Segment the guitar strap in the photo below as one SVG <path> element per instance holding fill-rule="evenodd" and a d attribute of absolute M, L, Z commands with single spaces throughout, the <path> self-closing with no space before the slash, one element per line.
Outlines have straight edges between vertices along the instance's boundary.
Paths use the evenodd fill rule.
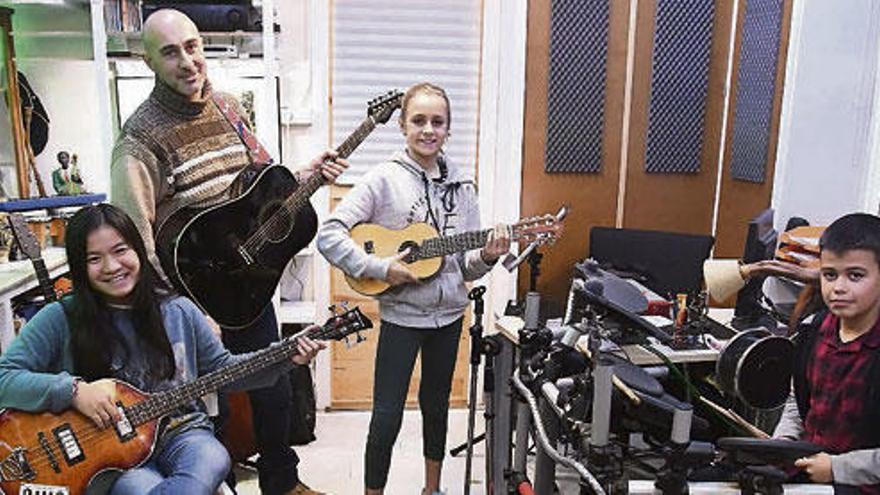
<path fill-rule="evenodd" d="M 261 170 L 266 166 L 273 164 L 275 162 L 256 136 L 248 127 L 242 119 L 235 111 L 229 103 L 221 94 L 215 92 L 211 94 L 213 102 L 235 130 L 243 143 L 247 148 L 252 160 L 252 168 L 257 171 Z"/>

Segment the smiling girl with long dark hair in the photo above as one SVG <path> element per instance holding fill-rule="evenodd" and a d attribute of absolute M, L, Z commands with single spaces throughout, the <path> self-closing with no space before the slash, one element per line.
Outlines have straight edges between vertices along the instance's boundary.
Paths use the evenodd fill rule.
<path fill-rule="evenodd" d="M 108 203 L 83 208 L 69 220 L 66 236 L 66 250 L 73 286 L 72 294 L 43 308 L 27 324 L 0 360 L 0 407 L 34 412 L 47 411 L 58 413 L 73 408 L 92 420 L 100 428 L 108 428 L 121 419 L 115 400 L 115 378 L 148 393 L 175 388 L 205 374 L 247 358 L 249 355 L 231 355 L 212 331 L 203 313 L 188 299 L 170 294 L 159 282 L 134 223 L 125 213 Z M 172 412 L 162 426 L 153 454 L 144 464 L 121 475 L 111 487 L 111 494 L 175 493 L 213 494 L 228 472 L 231 463 L 224 446 L 213 436 L 211 423 L 200 400 Z M 291 364 L 281 363 L 234 384 L 239 390 L 271 385 Z M 299 339 L 300 353 L 291 361 L 305 365 L 323 345 L 307 339 Z"/>

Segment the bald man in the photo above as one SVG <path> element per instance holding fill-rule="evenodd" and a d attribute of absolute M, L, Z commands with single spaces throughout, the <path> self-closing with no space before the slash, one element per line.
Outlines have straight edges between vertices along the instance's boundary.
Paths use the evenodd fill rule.
<path fill-rule="evenodd" d="M 144 238 L 151 262 L 167 281 L 155 253 L 155 231 L 170 214 L 182 207 L 206 207 L 231 199 L 237 195 L 233 182 L 242 170 L 252 163 L 251 155 L 238 134 L 213 101 L 201 37 L 195 24 L 178 10 L 158 10 L 145 20 L 143 31 L 146 64 L 155 74 L 155 85 L 150 95 L 126 122 L 115 146 L 111 171 L 112 200 L 132 217 Z M 253 413 L 253 422 L 260 456 L 257 464 L 261 490 L 267 494 L 317 494 L 300 482 L 297 470 L 298 458 L 288 444 L 291 393 L 288 376 L 284 375 L 273 387 L 249 392 Z M 249 328 L 222 333 L 225 345 L 234 353 L 254 351 L 278 340 L 278 326 L 273 307 L 269 305 L 263 315 Z M 332 151 L 327 151 L 295 174 L 300 182 L 312 173 L 320 172 L 331 182 L 349 165 Z M 229 95 L 223 95 L 242 119 L 245 114 L 239 103 Z"/>

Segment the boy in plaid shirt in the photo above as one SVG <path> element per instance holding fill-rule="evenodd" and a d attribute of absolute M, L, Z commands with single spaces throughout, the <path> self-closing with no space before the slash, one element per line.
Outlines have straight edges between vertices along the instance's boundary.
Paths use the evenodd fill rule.
<path fill-rule="evenodd" d="M 774 433 L 774 437 L 806 440 L 824 447 L 824 452 L 795 462 L 813 482 L 850 486 L 855 493 L 880 494 L 880 320 L 880 217 L 860 212 L 844 216 L 832 223 L 820 239 L 821 293 L 828 310 L 815 316 L 812 323 L 804 328 L 798 336 L 793 376 L 793 394 L 785 405 L 782 417 Z"/>

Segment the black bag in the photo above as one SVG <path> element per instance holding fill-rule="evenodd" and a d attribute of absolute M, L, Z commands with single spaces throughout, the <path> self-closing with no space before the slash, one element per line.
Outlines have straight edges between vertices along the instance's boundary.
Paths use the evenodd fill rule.
<path fill-rule="evenodd" d="M 24 109 L 28 107 L 32 109 L 32 114 L 29 132 L 29 138 L 32 149 L 35 156 L 39 155 L 45 148 L 48 141 L 48 130 L 49 118 L 47 112 L 40 99 L 34 91 L 23 73 L 19 71 L 17 74 L 18 78 L 19 91 L 22 113 L 22 122 L 24 125 Z"/>
<path fill-rule="evenodd" d="M 289 373 L 291 388 L 291 397 L 290 445 L 300 446 L 309 444 L 317 438 L 314 433 L 316 424 L 316 408 L 315 391 L 310 368 L 309 366 L 294 366 Z"/>

